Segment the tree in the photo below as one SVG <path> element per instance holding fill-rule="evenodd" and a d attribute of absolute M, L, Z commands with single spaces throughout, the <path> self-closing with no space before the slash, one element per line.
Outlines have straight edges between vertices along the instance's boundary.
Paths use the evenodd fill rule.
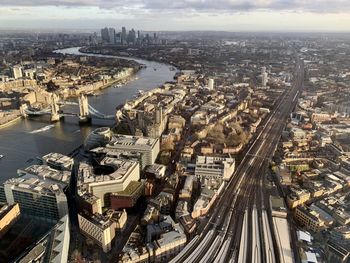
<path fill-rule="evenodd" d="M 229 146 L 238 146 L 240 144 L 240 140 L 239 135 L 238 135 L 235 133 L 230 133 L 227 138 L 226 143 Z"/>
<path fill-rule="evenodd" d="M 220 124 L 219 124 L 215 126 L 208 132 L 207 139 L 207 140 L 213 143 L 220 144 L 225 142 L 225 134 L 223 132 L 223 126 Z"/>

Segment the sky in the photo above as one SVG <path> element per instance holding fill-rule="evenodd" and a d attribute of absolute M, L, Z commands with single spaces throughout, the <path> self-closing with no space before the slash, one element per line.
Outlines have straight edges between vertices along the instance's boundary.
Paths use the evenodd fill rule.
<path fill-rule="evenodd" d="M 350 0 L 0 0 L 0 29 L 64 29 L 95 30 L 105 26 L 119 28 L 123 26 L 144 30 L 201 30 L 238 31 L 317 31 L 325 32 L 334 31 L 350 31 Z"/>

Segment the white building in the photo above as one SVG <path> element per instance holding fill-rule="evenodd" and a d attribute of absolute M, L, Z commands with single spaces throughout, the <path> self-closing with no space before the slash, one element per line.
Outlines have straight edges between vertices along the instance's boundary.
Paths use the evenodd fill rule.
<path fill-rule="evenodd" d="M 262 67 L 262 73 L 261 71 L 262 81 L 262 86 L 265 87 L 266 87 L 268 80 L 268 73 L 266 71 L 266 67 Z"/>
<path fill-rule="evenodd" d="M 12 71 L 13 77 L 14 79 L 18 79 L 23 77 L 22 67 L 18 65 L 14 66 L 13 65 Z"/>
<path fill-rule="evenodd" d="M 175 256 L 181 252 L 186 244 L 187 240 L 186 235 L 181 225 L 180 224 L 176 224 L 170 216 L 165 216 L 158 224 L 152 225 L 148 225 L 147 232 L 148 241 L 151 239 L 155 241 L 147 242 L 145 246 L 136 245 L 138 242 L 140 237 L 139 232 L 134 231 L 131 235 L 127 243 L 124 247 L 122 252 L 122 256 L 119 262 L 127 263 L 144 262 L 168 262 Z"/>
<path fill-rule="evenodd" d="M 63 170 L 68 170 L 70 171 L 72 167 L 74 162 L 73 158 L 67 156 L 59 153 L 50 153 L 45 155 L 39 159 L 41 159 L 43 163 L 48 165 L 54 168 L 54 169 Z"/>
<path fill-rule="evenodd" d="M 43 180 L 44 179 L 35 178 L 29 175 L 25 175 L 20 178 L 15 178 L 7 180 L 4 184 L 4 189 L 6 200 L 8 204 L 18 203 L 20 207 L 21 213 L 42 219 L 52 222 L 56 222 L 61 218 L 68 214 L 68 210 L 67 199 L 61 184 Z"/>
<path fill-rule="evenodd" d="M 194 176 L 192 175 L 188 175 L 186 178 L 185 183 L 183 189 L 181 189 L 179 194 L 179 198 L 190 199 L 192 195 L 193 186 L 194 182 Z"/>
<path fill-rule="evenodd" d="M 25 77 L 30 79 L 34 79 L 35 75 L 35 71 L 36 73 L 35 69 L 26 69 L 25 71 L 24 69 L 24 73 L 23 71 Z"/>
<path fill-rule="evenodd" d="M 166 173 L 166 166 L 161 164 L 154 164 L 146 167 L 145 172 L 151 174 L 156 175 L 154 176 L 158 179 L 164 178 Z"/>
<path fill-rule="evenodd" d="M 196 161 L 195 174 L 196 177 L 200 178 L 201 182 L 205 184 L 212 184 L 210 183 L 221 184 L 222 180 L 228 181 L 234 173 L 235 169 L 235 160 L 232 158 L 213 157 L 207 156 L 198 156 Z"/>
<path fill-rule="evenodd" d="M 112 247 L 112 242 L 115 236 L 116 223 L 108 218 L 100 214 L 95 213 L 92 217 L 88 218 L 80 214 L 78 214 L 79 227 L 82 234 L 91 239 L 101 247 L 105 253 L 109 252 Z"/>
<path fill-rule="evenodd" d="M 208 88 L 209 90 L 213 90 L 214 88 L 214 79 L 209 79 L 208 84 Z"/>
<path fill-rule="evenodd" d="M 105 195 L 111 193 L 119 192 L 124 190 L 129 185 L 131 181 L 138 181 L 140 178 L 140 166 L 138 162 L 130 160 L 119 159 L 108 157 L 106 157 L 99 163 L 103 166 L 108 166 L 113 168 L 115 170 L 110 174 L 105 174 L 97 175 L 93 173 L 93 168 L 85 163 L 81 164 L 79 169 L 77 187 L 78 185 L 78 193 L 82 194 L 87 191 L 100 199 L 102 207 L 106 206 L 105 205 Z"/>
<path fill-rule="evenodd" d="M 108 148 L 117 149 L 127 151 L 131 151 L 143 153 L 145 154 L 145 165 L 150 165 L 154 164 L 157 157 L 159 153 L 160 148 L 159 139 L 135 136 L 123 135 L 117 135 L 112 137 L 111 141 L 105 146 Z"/>

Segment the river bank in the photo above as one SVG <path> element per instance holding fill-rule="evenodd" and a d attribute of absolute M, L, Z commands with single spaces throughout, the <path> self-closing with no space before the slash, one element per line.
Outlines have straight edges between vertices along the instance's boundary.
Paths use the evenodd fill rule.
<path fill-rule="evenodd" d="M 74 93 L 71 93 L 67 95 L 63 94 L 64 99 L 70 99 L 79 97 L 81 93 L 88 95 L 98 96 L 101 92 L 102 91 L 109 88 L 116 88 L 116 87 L 120 88 L 122 87 L 131 81 L 135 80 L 138 72 L 133 69 L 132 71 L 125 73 L 125 75 L 124 76 L 117 79 L 111 79 L 107 81 L 103 81 L 95 82 L 85 86 L 79 87 L 80 88 L 74 90 Z"/>
<path fill-rule="evenodd" d="M 2 129 L 9 126 L 22 119 L 22 116 L 17 116 L 11 119 L 0 123 L 0 129 Z"/>
<path fill-rule="evenodd" d="M 114 50 L 109 47 L 98 47 L 92 46 L 94 47 L 83 47 L 79 49 L 79 53 L 80 52 L 84 54 L 92 54 L 104 56 L 111 56 L 121 58 L 136 59 L 140 59 L 150 61 L 152 61 L 166 65 L 168 65 L 172 72 L 173 71 L 177 71 L 180 67 L 178 64 L 173 61 L 164 61 L 164 59 L 156 57 L 138 57 L 136 53 L 131 55 L 127 52 L 121 52 L 117 50 Z M 98 48 L 100 49 L 95 49 Z"/>
<path fill-rule="evenodd" d="M 18 168 L 24 168 L 31 164 L 30 159 L 52 152 L 58 152 L 64 154 L 70 153 L 82 144 L 90 132 L 99 126 L 79 126 L 77 117 L 65 117 L 62 121 L 52 124 L 48 115 L 19 120 L 8 126 L 0 130 L 0 154 L 5 155 L 0 161 L 0 182 L 16 176 Z M 89 104 L 95 109 L 107 115 L 115 114 L 116 106 L 123 104 L 137 95 L 139 90 L 148 91 L 162 85 L 166 82 L 173 80 L 175 72 L 170 70 L 168 65 L 140 59 L 135 59 L 137 62 L 146 66 L 140 70 L 135 74 L 136 79 L 131 80 L 120 88 L 107 87 L 95 96 L 88 96 Z M 79 52 L 79 47 L 75 47 L 56 51 L 62 53 L 80 56 L 89 56 L 91 55 Z M 64 105 L 64 111 L 79 113 L 79 108 L 75 105 Z M 92 53 L 91 56 L 97 56 Z M 153 68 L 157 68 L 156 72 Z"/>

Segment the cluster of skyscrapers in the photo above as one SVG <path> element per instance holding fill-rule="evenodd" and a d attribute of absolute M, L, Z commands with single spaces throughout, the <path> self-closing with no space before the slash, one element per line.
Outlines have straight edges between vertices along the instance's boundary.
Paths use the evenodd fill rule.
<path fill-rule="evenodd" d="M 106 44 L 118 44 L 125 45 L 146 44 L 157 43 L 158 41 L 157 34 L 155 33 L 151 37 L 147 32 L 145 35 L 138 31 L 137 32 L 133 29 L 132 29 L 128 32 L 126 28 L 124 27 L 123 26 L 121 32 L 116 32 L 115 28 L 110 28 L 104 27 L 106 28 L 101 29 L 101 34 L 102 42 Z"/>

